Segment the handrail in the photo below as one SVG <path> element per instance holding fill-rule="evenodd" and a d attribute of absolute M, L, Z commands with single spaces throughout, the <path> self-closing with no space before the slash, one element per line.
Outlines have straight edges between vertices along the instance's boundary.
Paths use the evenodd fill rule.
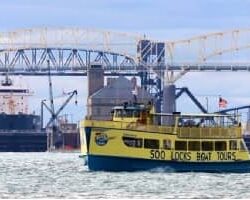
<path fill-rule="evenodd" d="M 180 138 L 200 138 L 198 139 L 206 138 L 210 138 L 210 139 L 214 138 L 218 139 L 219 138 L 242 138 L 241 127 L 225 127 L 227 128 L 219 127 L 186 127 L 166 126 L 162 126 L 152 125 L 137 123 L 107 121 L 89 120 L 85 120 L 85 126 L 91 126 L 101 128 L 105 128 L 131 130 L 137 131 L 152 132 L 166 134 L 175 134 Z"/>
<path fill-rule="evenodd" d="M 240 138 L 242 137 L 241 128 L 239 127 L 222 128 L 218 127 L 207 127 L 203 128 L 197 127 L 199 128 L 193 127 L 186 127 L 184 128 L 179 128 L 178 131 L 178 137 L 183 138 L 197 138 L 201 139 L 206 138 L 212 139 L 213 137 L 214 139 L 221 138 Z"/>

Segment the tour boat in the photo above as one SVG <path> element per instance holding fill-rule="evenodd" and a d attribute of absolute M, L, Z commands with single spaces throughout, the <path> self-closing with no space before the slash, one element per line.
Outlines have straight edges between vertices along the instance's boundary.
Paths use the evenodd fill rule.
<path fill-rule="evenodd" d="M 239 116 L 234 115 L 216 114 L 187 114 L 177 113 L 154 113 L 152 105 L 128 104 L 114 107 L 112 120 L 96 120 L 86 119 L 81 122 L 81 144 L 82 154 L 86 155 L 87 163 L 89 170 L 98 171 L 123 171 L 162 170 L 168 172 L 228 172 L 243 173 L 250 172 L 250 159 L 248 150 L 242 136 L 242 129 Z"/>

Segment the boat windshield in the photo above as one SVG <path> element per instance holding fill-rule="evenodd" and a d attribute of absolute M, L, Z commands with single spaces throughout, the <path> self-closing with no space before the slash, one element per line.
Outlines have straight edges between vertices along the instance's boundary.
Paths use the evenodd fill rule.
<path fill-rule="evenodd" d="M 146 115 L 147 111 L 147 108 L 143 105 L 138 104 L 132 105 L 127 105 L 127 104 L 123 106 L 118 106 L 114 107 L 112 113 L 113 111 L 113 116 L 116 118 L 140 118 L 143 116 L 141 115 Z"/>
<path fill-rule="evenodd" d="M 123 118 L 121 117 L 130 118 L 134 117 L 138 118 L 140 116 L 140 112 L 139 110 L 129 109 L 116 109 L 114 112 L 114 117 Z"/>

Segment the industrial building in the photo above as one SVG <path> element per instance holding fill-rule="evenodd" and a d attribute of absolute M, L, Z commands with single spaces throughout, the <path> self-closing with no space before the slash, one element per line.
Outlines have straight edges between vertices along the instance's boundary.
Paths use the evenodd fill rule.
<path fill-rule="evenodd" d="M 152 100 L 152 96 L 144 89 L 138 86 L 137 82 L 135 77 L 130 80 L 123 76 L 119 76 L 118 78 L 108 78 L 104 86 L 104 75 L 103 70 L 101 65 L 92 65 L 88 73 L 88 82 L 89 92 L 87 100 L 87 118 L 99 120 L 106 120 L 111 119 L 111 112 L 113 107 L 115 106 L 124 104 L 126 102 L 131 103 L 135 102 L 139 103 L 143 103 L 145 104 Z"/>

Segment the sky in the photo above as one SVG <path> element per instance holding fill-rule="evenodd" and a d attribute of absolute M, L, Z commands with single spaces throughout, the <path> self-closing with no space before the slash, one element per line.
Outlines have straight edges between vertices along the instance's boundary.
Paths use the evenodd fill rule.
<path fill-rule="evenodd" d="M 250 0 L 191 0 L 187 1 L 179 0 L 93 0 L 31 0 L 0 0 L 0 31 L 9 31 L 22 28 L 45 27 L 72 27 L 91 28 L 120 31 L 124 32 L 144 34 L 152 38 L 163 40 L 168 40 L 183 39 L 202 34 L 233 29 L 250 28 Z M 189 73 L 176 82 L 177 87 L 189 87 L 192 93 L 197 96 L 204 105 L 208 104 L 209 110 L 213 111 L 218 109 L 218 97 L 221 96 L 228 100 L 228 107 L 232 107 L 242 105 L 250 104 L 250 93 L 249 89 L 250 81 L 250 74 L 239 72 L 223 73 L 204 72 L 200 73 L 196 72 L 194 73 Z M 70 91 L 78 88 L 79 94 L 78 100 L 79 104 L 77 108 L 70 104 L 65 111 L 74 114 L 74 120 L 80 120 L 85 115 L 86 107 L 86 91 L 87 85 L 86 78 L 80 77 L 53 77 L 54 89 L 55 96 L 59 96 L 64 89 Z M 25 79 L 34 91 L 36 96 L 32 100 L 32 109 L 39 111 L 40 100 L 48 96 L 48 86 L 47 77 L 25 77 Z M 178 108 L 188 111 L 195 109 L 188 98 L 183 97 L 178 102 Z"/>

